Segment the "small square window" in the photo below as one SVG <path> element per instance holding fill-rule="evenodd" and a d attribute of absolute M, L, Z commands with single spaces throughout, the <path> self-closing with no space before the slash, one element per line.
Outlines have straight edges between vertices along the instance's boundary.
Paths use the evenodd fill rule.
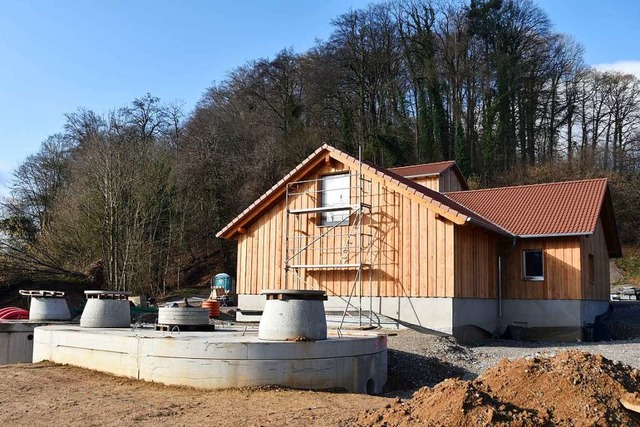
<path fill-rule="evenodd" d="M 540 281 L 544 280 L 544 258 L 542 250 L 523 250 L 523 279 L 526 280 Z"/>
<path fill-rule="evenodd" d="M 321 180 L 321 196 L 320 200 L 322 208 L 333 208 L 337 207 L 348 206 L 350 202 L 350 174 L 324 175 Z M 349 210 L 332 210 L 327 212 L 322 212 L 320 225 L 325 226 L 344 225 L 349 226 Z"/>

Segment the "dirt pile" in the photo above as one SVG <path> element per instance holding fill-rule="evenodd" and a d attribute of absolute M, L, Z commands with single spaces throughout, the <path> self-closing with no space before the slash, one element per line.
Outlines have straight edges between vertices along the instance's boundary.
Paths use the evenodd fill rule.
<path fill-rule="evenodd" d="M 637 370 L 599 356 L 573 350 L 562 352 L 551 358 L 541 358 L 519 359 L 511 362 L 505 359 L 473 381 L 447 380 L 432 388 L 422 388 L 415 393 L 412 399 L 405 402 L 398 400 L 382 409 L 363 413 L 347 425 L 356 426 L 431 426 L 454 425 L 531 426 L 565 425 L 586 426 L 640 426 L 640 415 L 624 408 L 619 401 L 622 396 L 640 390 L 640 374 Z"/>

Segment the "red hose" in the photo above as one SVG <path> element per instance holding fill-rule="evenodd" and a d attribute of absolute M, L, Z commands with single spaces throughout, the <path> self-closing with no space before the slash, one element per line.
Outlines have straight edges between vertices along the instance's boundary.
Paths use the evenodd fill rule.
<path fill-rule="evenodd" d="M 18 307 L 6 307 L 1 309 L 0 310 L 0 315 L 14 310 Z"/>
<path fill-rule="evenodd" d="M 16 307 L 8 307 L 0 310 L 0 319 L 7 320 L 20 320 L 29 318 L 29 314 L 26 310 Z"/>

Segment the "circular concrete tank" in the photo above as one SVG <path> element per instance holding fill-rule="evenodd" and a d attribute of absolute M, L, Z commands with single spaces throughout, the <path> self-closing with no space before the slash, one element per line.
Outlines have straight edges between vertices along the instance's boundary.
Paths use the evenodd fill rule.
<path fill-rule="evenodd" d="M 158 311 L 158 319 L 157 323 L 163 325 L 188 325 L 192 326 L 205 325 L 209 324 L 209 308 L 193 307 L 160 307 Z"/>
<path fill-rule="evenodd" d="M 129 292 L 90 290 L 84 292 L 87 298 L 87 302 L 83 311 L 80 322 L 81 326 L 87 328 L 121 328 L 130 326 L 130 305 L 128 300 Z"/>
<path fill-rule="evenodd" d="M 267 298 L 259 326 L 258 338 L 262 340 L 275 341 L 310 341 L 325 340 L 327 336 L 327 326 L 323 301 L 327 299 L 324 291 L 290 290 L 267 290 L 262 292 Z"/>
<path fill-rule="evenodd" d="M 30 296 L 29 320 L 37 321 L 46 320 L 69 320 L 71 316 L 66 300 L 64 297 L 64 292 L 59 291 L 39 290 L 20 290 L 19 292 L 22 296 Z"/>
<path fill-rule="evenodd" d="M 341 337 L 330 336 L 325 340 L 301 342 L 259 340 L 255 330 L 244 327 L 225 327 L 213 332 L 185 332 L 175 333 L 138 328 L 94 330 L 70 325 L 54 325 L 35 328 L 34 339 L 33 363 L 44 360 L 98 370 L 116 375 L 167 384 L 215 389 L 277 385 L 307 389 L 343 388 L 350 392 L 367 393 L 381 393 L 387 378 L 387 336 L 361 332 L 354 335 L 345 330 Z"/>

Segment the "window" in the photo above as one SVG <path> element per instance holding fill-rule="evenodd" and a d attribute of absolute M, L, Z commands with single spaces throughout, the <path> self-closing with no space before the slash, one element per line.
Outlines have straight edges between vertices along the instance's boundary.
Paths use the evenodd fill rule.
<path fill-rule="evenodd" d="M 336 175 L 327 175 L 322 177 L 321 182 L 321 207 L 326 208 L 340 207 L 349 205 L 350 199 L 350 178 L 349 174 L 338 174 Z M 349 210 L 334 210 L 336 211 L 322 212 L 321 225 L 326 226 L 332 226 L 341 223 L 341 225 L 349 225 L 348 219 L 349 215 Z"/>
<path fill-rule="evenodd" d="M 595 266 L 594 255 L 589 253 L 588 258 L 588 272 L 589 282 L 591 283 L 595 283 Z"/>
<path fill-rule="evenodd" d="M 540 281 L 544 280 L 544 258 L 542 250 L 523 250 L 523 279 L 526 280 Z"/>

